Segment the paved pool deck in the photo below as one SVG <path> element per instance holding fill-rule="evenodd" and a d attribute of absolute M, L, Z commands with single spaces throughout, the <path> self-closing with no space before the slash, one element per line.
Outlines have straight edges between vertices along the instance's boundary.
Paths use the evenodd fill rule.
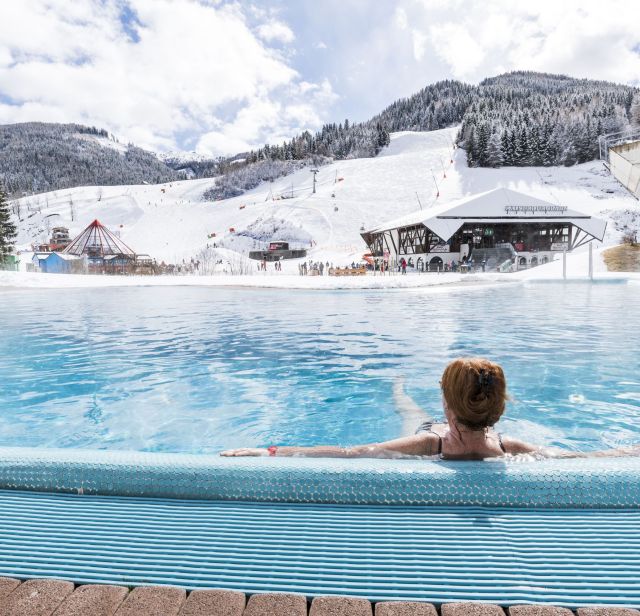
<path fill-rule="evenodd" d="M 572 611 L 566 608 L 546 605 L 518 605 L 506 607 L 484 603 L 448 603 L 437 606 L 426 602 L 384 602 L 372 603 L 364 598 L 332 596 L 320 596 L 309 600 L 301 594 L 260 594 L 249 596 L 237 591 L 211 589 L 195 590 L 190 593 L 178 587 L 139 586 L 134 588 L 112 585 L 85 585 L 75 586 L 72 582 L 52 579 L 34 579 L 25 581 L 9 578 L 0 578 L 0 616 L 508 616 L 632 616 L 640 616 L 640 611 L 632 608 L 590 606 Z"/>

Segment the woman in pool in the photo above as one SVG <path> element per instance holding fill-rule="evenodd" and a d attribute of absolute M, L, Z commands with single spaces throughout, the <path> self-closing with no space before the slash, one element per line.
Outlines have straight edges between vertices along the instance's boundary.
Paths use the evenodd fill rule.
<path fill-rule="evenodd" d="M 384 458 L 410 456 L 441 456 L 447 459 L 481 459 L 503 456 L 539 452 L 541 448 L 497 433 L 492 428 L 504 413 L 507 394 L 504 373 L 500 366 L 485 359 L 475 358 L 461 358 L 453 361 L 445 368 L 441 382 L 443 408 L 446 422 L 436 423 L 403 392 L 402 384 L 398 383 L 393 391 L 403 420 L 405 434 L 410 434 L 418 427 L 414 434 L 385 442 L 344 448 L 333 446 L 300 447 L 288 446 L 263 449 L 239 449 L 222 452 L 222 456 L 268 456 L 341 457 L 361 457 Z"/>

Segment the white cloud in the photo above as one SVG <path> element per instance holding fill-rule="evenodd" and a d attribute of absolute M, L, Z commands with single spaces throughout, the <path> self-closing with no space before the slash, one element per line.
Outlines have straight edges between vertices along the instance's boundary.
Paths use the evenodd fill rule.
<path fill-rule="evenodd" d="M 257 29 L 258 35 L 264 40 L 269 42 L 274 41 L 278 41 L 284 43 L 291 43 L 295 38 L 295 36 L 291 29 L 285 24 L 279 21 L 273 20 L 260 25 Z"/>
<path fill-rule="evenodd" d="M 639 33 L 640 3 L 623 0 L 539 0 L 527 3 L 510 0 L 396 0 L 389 2 L 298 0 L 294 3 L 185 0 L 0 0 L 0 122 L 35 120 L 70 121 L 102 126 L 125 139 L 156 148 L 197 147 L 215 154 L 250 148 L 338 118 L 365 120 L 393 101 L 440 79 L 455 77 L 473 82 L 509 70 L 535 70 L 639 84 L 640 74 Z M 124 7 L 129 7 L 138 19 L 124 29 L 119 18 Z"/>
<path fill-rule="evenodd" d="M 411 34 L 412 34 L 413 54 L 416 61 L 421 61 L 424 56 L 426 50 L 427 36 L 421 31 L 416 29 L 412 29 Z"/>
<path fill-rule="evenodd" d="M 469 78 L 484 59 L 485 51 L 464 25 L 451 22 L 430 27 L 430 35 L 436 54 L 450 66 L 454 77 L 461 79 Z"/>
<path fill-rule="evenodd" d="M 401 7 L 397 7 L 394 14 L 394 22 L 397 28 L 405 31 L 408 27 L 408 20 L 406 11 Z"/>
<path fill-rule="evenodd" d="M 640 40 L 640 32 L 636 26 L 640 21 L 640 4 L 614 0 L 604 3 L 597 0 L 541 0 L 535 3 L 516 3 L 509 0 L 467 0 L 467 2 L 448 5 L 446 11 L 431 2 L 409 2 L 413 8 L 411 18 L 416 27 L 429 24 L 429 37 L 432 44 L 432 52 L 447 65 L 455 77 L 476 81 L 504 70 L 534 70 L 631 83 L 640 83 L 640 55 L 632 50 Z"/>
<path fill-rule="evenodd" d="M 241 109 L 231 121 L 205 134 L 199 140 L 195 150 L 199 153 L 211 155 L 221 151 L 238 152 L 254 149 L 268 143 L 279 143 L 311 127 L 317 127 L 323 122 L 319 110 L 325 109 L 338 99 L 327 79 L 320 84 L 313 84 L 306 82 L 291 85 L 285 97 L 286 103 L 276 102 L 261 98 L 257 98 Z M 255 135 L 260 135 L 261 139 L 257 139 Z"/>
<path fill-rule="evenodd" d="M 476 83 L 487 77 L 514 70 L 534 70 L 635 84 L 640 84 L 640 54 L 632 50 L 640 44 L 640 2 L 624 0 L 538 0 L 531 2 L 508 0 L 397 0 L 393 2 L 333 1 L 317 4 L 313 11 L 314 30 L 295 27 L 301 41 L 308 35 L 315 41 L 320 33 L 331 32 L 330 51 L 321 58 L 341 99 L 334 116 L 360 120 L 368 119 L 398 98 L 409 96 L 428 84 L 444 79 L 456 78 Z"/>
<path fill-rule="evenodd" d="M 283 57 L 254 34 L 239 4 L 213 6 L 194 0 L 128 0 L 127 4 L 138 20 L 128 25 L 138 33 L 132 38 L 121 22 L 121 10 L 126 1 L 106 2 L 99 0 L 23 0 L 0 3 L 0 93 L 16 104 L 0 105 L 0 121 L 55 121 L 93 124 L 106 128 L 121 137 L 147 147 L 163 148 L 191 147 L 189 140 L 230 125 L 242 132 L 215 143 L 227 143 L 231 149 L 208 148 L 213 154 L 234 153 L 238 144 L 263 142 L 269 125 L 276 125 L 287 135 L 300 128 L 295 118 L 289 122 L 283 101 L 296 105 L 301 77 Z M 284 24 L 270 19 L 261 33 L 271 40 L 292 40 L 293 34 Z M 327 109 L 315 109 L 316 122 Z M 271 109 L 268 121 L 264 121 L 264 108 Z M 225 117 L 236 116 L 231 124 Z"/>

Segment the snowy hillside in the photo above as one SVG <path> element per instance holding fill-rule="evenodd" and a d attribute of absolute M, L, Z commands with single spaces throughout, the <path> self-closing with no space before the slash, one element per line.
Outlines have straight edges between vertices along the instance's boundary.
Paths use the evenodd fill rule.
<path fill-rule="evenodd" d="M 265 183 L 240 197 L 214 202 L 201 202 L 202 194 L 216 182 L 212 179 L 189 180 L 160 185 L 89 187 L 62 190 L 20 199 L 19 248 L 25 249 L 46 239 L 48 228 L 61 225 L 70 227 L 71 235 L 77 234 L 95 218 L 107 225 L 138 253 L 148 253 L 160 261 L 178 263 L 196 256 L 209 245 L 225 257 L 265 246 L 270 239 L 284 239 L 309 250 L 309 258 L 341 264 L 359 260 L 366 248 L 360 237 L 361 228 L 371 228 L 385 221 L 419 209 L 418 198 L 425 209 L 436 203 L 441 204 L 475 193 L 503 186 L 595 215 L 608 217 L 613 223 L 608 225 L 606 243 L 616 243 L 625 224 L 640 228 L 640 208 L 637 201 L 613 180 L 598 161 L 570 167 L 520 167 L 493 169 L 467 167 L 464 151 L 452 149 L 458 128 L 429 132 L 403 132 L 391 134 L 391 145 L 374 158 L 345 160 L 321 167 L 317 176 L 317 193 L 312 195 L 312 173 L 306 168 L 271 183 Z M 440 191 L 437 198 L 432 171 Z M 293 272 L 298 265 L 287 263 Z"/>
<path fill-rule="evenodd" d="M 5 190 L 11 195 L 33 194 L 57 189 L 98 184 L 118 185 L 168 181 L 184 177 L 159 160 L 154 154 L 137 147 L 120 143 L 106 130 L 74 124 L 62 124 L 35 122 L 0 125 L 0 179 Z"/>

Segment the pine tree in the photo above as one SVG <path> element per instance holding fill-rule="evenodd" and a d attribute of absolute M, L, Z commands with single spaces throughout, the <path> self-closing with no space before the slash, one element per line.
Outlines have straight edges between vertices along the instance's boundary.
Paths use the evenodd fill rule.
<path fill-rule="evenodd" d="M 467 155 L 467 159 L 469 166 L 478 166 L 477 160 L 476 143 L 476 139 L 475 128 L 471 126 L 471 129 L 465 142 L 465 148 Z"/>
<path fill-rule="evenodd" d="M 492 167 L 498 167 L 502 166 L 503 160 L 501 137 L 498 133 L 492 133 L 488 141 L 486 155 L 486 165 Z"/>
<path fill-rule="evenodd" d="M 541 143 L 540 137 L 540 133 L 537 127 L 535 126 L 530 130 L 529 145 L 531 154 L 530 155 L 530 164 L 537 166 L 541 166 L 543 163 L 543 147 Z"/>
<path fill-rule="evenodd" d="M 13 252 L 14 243 L 17 233 L 16 225 L 12 222 L 7 196 L 0 184 L 0 269 L 6 264 L 9 255 Z"/>
<path fill-rule="evenodd" d="M 551 128 L 547 126 L 544 133 L 544 142 L 542 154 L 542 165 L 547 166 L 552 166 L 557 165 L 559 149 L 557 135 Z"/>
<path fill-rule="evenodd" d="M 481 123 L 478 128 L 476 146 L 476 154 L 475 158 L 477 166 L 487 166 L 487 153 L 489 137 L 489 129 L 486 123 Z"/>
<path fill-rule="evenodd" d="M 510 155 L 509 138 L 509 134 L 507 130 L 503 130 L 501 138 L 501 151 L 502 163 L 506 166 L 513 166 L 513 160 Z"/>
<path fill-rule="evenodd" d="M 531 154 L 526 128 L 523 126 L 517 138 L 518 150 L 517 160 L 516 164 L 519 166 L 525 166 L 530 164 Z"/>
<path fill-rule="evenodd" d="M 511 130 L 509 136 L 509 145 L 508 156 L 513 166 L 517 166 L 519 163 L 520 154 L 516 132 L 515 130 Z"/>
<path fill-rule="evenodd" d="M 634 97 L 630 109 L 630 116 L 631 122 L 634 127 L 640 127 L 640 93 L 637 93 Z"/>

